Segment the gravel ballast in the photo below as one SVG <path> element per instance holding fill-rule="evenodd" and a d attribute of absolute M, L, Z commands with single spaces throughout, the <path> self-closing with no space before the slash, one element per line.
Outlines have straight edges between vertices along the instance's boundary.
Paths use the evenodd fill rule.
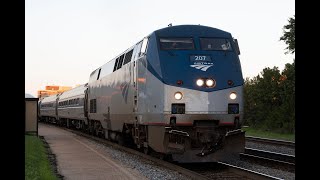
<path fill-rule="evenodd" d="M 88 140 L 90 143 L 95 144 L 96 148 L 99 149 L 106 151 L 113 158 L 119 161 L 125 165 L 125 166 L 136 170 L 149 179 L 154 180 L 166 179 L 175 180 L 181 180 L 190 179 L 190 178 L 170 169 L 163 167 L 159 166 L 155 163 L 149 160 L 144 159 L 136 155 L 135 155 L 121 151 L 112 147 L 103 145 L 91 140 Z"/>

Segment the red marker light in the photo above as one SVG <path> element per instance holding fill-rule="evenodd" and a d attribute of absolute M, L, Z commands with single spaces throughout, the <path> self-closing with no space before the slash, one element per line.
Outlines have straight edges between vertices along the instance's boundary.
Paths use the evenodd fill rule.
<path fill-rule="evenodd" d="M 178 80 L 176 83 L 178 84 L 176 85 L 182 85 L 183 83 L 183 81 L 182 80 Z"/>
<path fill-rule="evenodd" d="M 233 85 L 234 83 L 232 80 L 228 80 L 227 82 L 229 86 Z"/>

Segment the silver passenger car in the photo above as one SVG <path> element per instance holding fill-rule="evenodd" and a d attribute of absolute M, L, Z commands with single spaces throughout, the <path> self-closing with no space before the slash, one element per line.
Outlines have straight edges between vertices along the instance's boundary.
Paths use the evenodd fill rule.
<path fill-rule="evenodd" d="M 58 118 L 57 113 L 57 109 L 56 105 L 59 94 L 54 94 L 56 95 L 53 95 L 46 97 L 39 102 L 39 106 L 40 112 L 39 117 L 41 121 L 50 122 L 51 122 L 55 123 Z"/>
<path fill-rule="evenodd" d="M 70 90 L 61 93 L 57 101 L 58 101 L 58 107 L 57 107 L 59 122 L 61 124 L 66 124 L 69 128 L 69 126 L 73 126 L 80 129 L 87 120 L 86 116 L 85 115 L 85 92 L 87 88 L 87 84 L 84 84 Z"/>

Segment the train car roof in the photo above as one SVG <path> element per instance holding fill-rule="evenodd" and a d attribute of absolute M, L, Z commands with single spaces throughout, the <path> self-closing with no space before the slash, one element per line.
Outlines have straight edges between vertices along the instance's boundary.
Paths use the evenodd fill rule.
<path fill-rule="evenodd" d="M 59 96 L 59 100 L 67 98 L 76 96 L 80 95 L 84 95 L 84 92 L 87 88 L 87 84 L 83 84 L 83 85 L 78 86 L 70 90 L 66 91 L 65 91 Z"/>
<path fill-rule="evenodd" d="M 53 94 L 55 95 L 51 95 L 42 99 L 41 102 L 41 103 L 52 102 L 56 101 L 56 99 L 59 94 Z"/>

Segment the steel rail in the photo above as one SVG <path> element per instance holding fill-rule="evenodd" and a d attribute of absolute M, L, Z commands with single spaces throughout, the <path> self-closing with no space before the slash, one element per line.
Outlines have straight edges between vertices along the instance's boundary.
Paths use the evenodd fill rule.
<path fill-rule="evenodd" d="M 290 172 L 295 172 L 295 156 L 291 155 L 278 153 L 267 151 L 249 148 L 245 148 L 245 152 L 239 154 L 241 159 L 253 162 L 254 163 L 262 164 L 264 166 L 275 167 L 283 169 Z"/>
<path fill-rule="evenodd" d="M 249 136 L 247 136 L 245 137 L 246 141 L 250 141 L 255 142 L 268 144 L 275 145 L 280 145 L 288 147 L 295 148 L 295 142 L 291 141 L 280 140 L 274 139 L 265 138 Z"/>
<path fill-rule="evenodd" d="M 261 157 L 281 161 L 290 163 L 295 164 L 295 156 L 293 155 L 285 154 L 274 152 L 264 150 L 249 148 L 245 148 L 245 150 L 244 154 L 247 154 Z"/>
<path fill-rule="evenodd" d="M 269 180 L 271 179 L 276 180 L 280 180 L 281 178 L 276 177 L 268 175 L 254 171 L 246 169 L 229 164 L 222 162 L 218 162 L 218 164 L 219 164 L 226 167 L 228 171 L 238 175 L 244 177 L 251 179 L 258 180 Z"/>

